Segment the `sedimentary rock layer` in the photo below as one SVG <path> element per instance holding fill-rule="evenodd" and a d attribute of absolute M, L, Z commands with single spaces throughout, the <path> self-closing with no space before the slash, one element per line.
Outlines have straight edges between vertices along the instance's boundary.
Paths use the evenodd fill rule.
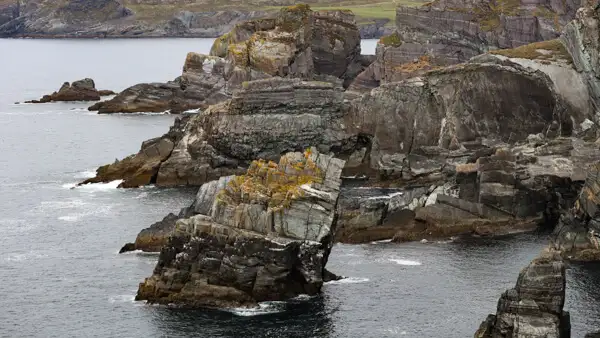
<path fill-rule="evenodd" d="M 215 197 L 210 216 L 198 215 L 178 221 L 175 230 L 162 250 L 156 267 L 152 276 L 141 283 L 136 299 L 159 303 L 175 303 L 187 306 L 227 307 L 238 306 L 251 306 L 260 301 L 286 299 L 301 294 L 318 294 L 326 275 L 325 266 L 332 246 L 341 171 L 344 165 L 343 161 L 311 151 L 304 153 L 288 153 L 278 163 L 261 161 L 253 162 L 246 175 L 234 177 Z"/>

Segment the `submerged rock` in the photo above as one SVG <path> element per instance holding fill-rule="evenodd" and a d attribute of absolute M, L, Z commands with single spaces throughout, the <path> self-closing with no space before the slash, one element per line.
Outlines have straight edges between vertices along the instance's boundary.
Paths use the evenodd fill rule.
<path fill-rule="evenodd" d="M 160 254 L 159 260 L 152 276 L 141 283 L 136 298 L 154 303 L 171 303 L 195 307 L 225 307 L 252 306 L 261 301 L 289 299 L 300 294 L 314 295 L 319 292 L 324 280 L 333 277 L 324 269 L 333 243 L 332 235 L 335 227 L 336 209 L 343 161 L 311 151 L 306 153 L 288 153 L 276 164 L 272 162 L 257 161 L 252 164 L 246 175 L 234 177 L 216 196 L 210 216 L 198 215 L 178 221 L 174 232 Z"/>
<path fill-rule="evenodd" d="M 112 95 L 113 92 L 104 90 L 99 91 L 95 88 L 95 84 L 93 80 L 89 78 L 87 78 L 71 83 L 65 82 L 58 91 L 48 95 L 45 95 L 39 100 L 26 101 L 26 103 L 42 103 L 64 101 L 98 101 L 102 95 Z"/>
<path fill-rule="evenodd" d="M 520 273 L 515 287 L 504 292 L 498 302 L 497 313 L 488 317 L 481 325 L 479 329 L 475 334 L 475 338 L 498 338 L 502 337 L 519 338 L 566 338 L 570 337 L 570 317 L 568 312 L 564 311 L 566 282 L 565 265 L 557 253 L 549 251 L 544 253 L 539 257 L 535 259 L 525 268 Z"/>

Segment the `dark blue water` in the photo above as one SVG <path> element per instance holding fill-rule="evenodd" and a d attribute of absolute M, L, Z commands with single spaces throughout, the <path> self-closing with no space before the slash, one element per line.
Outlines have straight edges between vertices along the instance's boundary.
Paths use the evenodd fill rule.
<path fill-rule="evenodd" d="M 72 189 L 74 183 L 88 177 L 96 167 L 137 151 L 143 140 L 160 135 L 168 129 L 174 117 L 162 115 L 123 115 L 101 116 L 86 112 L 84 103 L 31 105 L 13 104 L 57 90 L 62 82 L 89 76 L 95 79 L 98 87 L 119 90 L 141 81 L 166 81 L 178 75 L 187 51 L 207 52 L 211 40 L 194 39 L 74 41 L 0 40 L 0 239 L 0 337 L 395 337 L 470 337 L 487 314 L 495 311 L 497 299 L 503 290 L 514 285 L 518 273 L 546 244 L 545 236 L 529 235 L 477 242 L 343 245 L 335 246 L 328 265 L 332 271 L 351 278 L 325 285 L 321 297 L 263 304 L 259 310 L 215 311 L 192 311 L 150 306 L 133 301 L 138 283 L 151 274 L 157 256 L 135 254 L 117 255 L 121 244 L 132 240 L 140 229 L 190 203 L 194 190 L 145 188 L 132 190 L 115 189 L 116 183 L 94 185 Z M 599 311 L 600 267 L 576 265 L 569 272 L 567 309 L 572 313 L 574 338 L 600 325 Z"/>

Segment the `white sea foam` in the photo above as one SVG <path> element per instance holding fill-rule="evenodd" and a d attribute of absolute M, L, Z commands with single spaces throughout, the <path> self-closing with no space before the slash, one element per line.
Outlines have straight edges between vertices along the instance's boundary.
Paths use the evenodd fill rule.
<path fill-rule="evenodd" d="M 58 219 L 63 221 L 70 222 L 75 222 L 79 220 L 82 215 L 76 214 L 68 214 L 70 215 L 62 216 L 58 217 Z"/>
<path fill-rule="evenodd" d="M 131 303 L 135 302 L 135 295 L 117 295 L 109 297 L 108 301 L 111 303 Z"/>
<path fill-rule="evenodd" d="M 88 170 L 80 172 L 79 172 L 74 175 L 74 178 L 82 179 L 91 178 L 95 177 L 96 173 L 96 171 L 92 170 Z"/>
<path fill-rule="evenodd" d="M 350 284 L 365 283 L 369 281 L 369 279 L 368 278 L 354 277 L 347 277 L 349 278 L 344 278 L 340 280 L 326 282 L 325 284 L 331 285 L 342 284 Z"/>
<path fill-rule="evenodd" d="M 292 300 L 296 300 L 303 301 L 309 300 L 318 296 L 311 296 L 307 294 L 301 294 L 293 298 L 292 299 Z"/>
<path fill-rule="evenodd" d="M 381 240 L 370 242 L 370 244 L 374 244 L 389 243 L 393 240 L 391 239 L 383 239 L 385 240 Z"/>
<path fill-rule="evenodd" d="M 271 314 L 283 312 L 285 304 L 284 302 L 261 302 L 258 307 L 250 308 L 237 308 L 229 309 L 228 311 L 236 315 L 241 316 L 254 316 Z"/>
<path fill-rule="evenodd" d="M 116 180 L 106 183 L 101 183 L 87 184 L 79 186 L 75 183 L 63 184 L 62 187 L 70 189 L 74 188 L 78 190 L 88 191 L 92 192 L 99 191 L 105 191 L 117 189 L 119 185 L 124 180 Z"/>
<path fill-rule="evenodd" d="M 26 253 L 17 253 L 9 254 L 4 257 L 3 256 L 3 261 L 10 262 L 19 262 L 27 260 L 38 259 L 48 257 L 48 255 L 33 251 Z"/>
<path fill-rule="evenodd" d="M 78 208 L 89 204 L 80 199 L 68 199 L 70 200 L 58 201 L 42 201 L 39 207 L 37 207 L 38 211 L 43 211 L 61 209 L 67 209 Z"/>
<path fill-rule="evenodd" d="M 391 261 L 399 265 L 414 266 L 418 266 L 423 264 L 417 261 L 416 261 L 401 259 L 389 259 L 389 261 Z"/>

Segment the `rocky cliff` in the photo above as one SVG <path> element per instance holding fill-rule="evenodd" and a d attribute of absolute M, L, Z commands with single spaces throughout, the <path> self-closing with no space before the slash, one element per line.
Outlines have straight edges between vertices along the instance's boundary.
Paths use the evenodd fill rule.
<path fill-rule="evenodd" d="M 573 18 L 581 3 L 573 0 L 560 2 L 543 0 L 537 1 L 503 0 L 486 1 L 436 0 L 420 7 L 398 7 L 396 19 L 397 29 L 404 43 L 397 54 L 406 57 L 428 54 L 437 59 L 441 63 L 459 63 L 491 49 L 502 48 L 512 48 L 538 41 L 553 39 L 559 36 L 562 28 Z"/>
<path fill-rule="evenodd" d="M 245 175 L 232 177 L 226 187 L 215 194 L 210 216 L 198 215 L 177 221 L 176 228 L 162 250 L 153 275 L 140 284 L 136 299 L 157 303 L 172 303 L 196 307 L 219 307 L 252 306 L 261 301 L 286 299 L 302 294 L 314 295 L 319 292 L 325 277 L 325 267 L 333 242 L 332 235 L 335 227 L 336 209 L 343 161 L 309 150 L 304 153 L 287 153 L 278 163 L 262 161 L 253 161 Z M 206 201 L 208 196 L 204 195 L 200 200 Z"/>
<path fill-rule="evenodd" d="M 546 338 L 550 337 L 561 338 L 570 338 L 570 317 L 568 312 L 564 311 L 566 282 L 565 265 L 557 253 L 548 251 L 532 261 L 519 275 L 515 288 L 510 289 L 503 293 L 498 302 L 497 314 L 489 316 L 481 325 L 474 338 Z"/>

